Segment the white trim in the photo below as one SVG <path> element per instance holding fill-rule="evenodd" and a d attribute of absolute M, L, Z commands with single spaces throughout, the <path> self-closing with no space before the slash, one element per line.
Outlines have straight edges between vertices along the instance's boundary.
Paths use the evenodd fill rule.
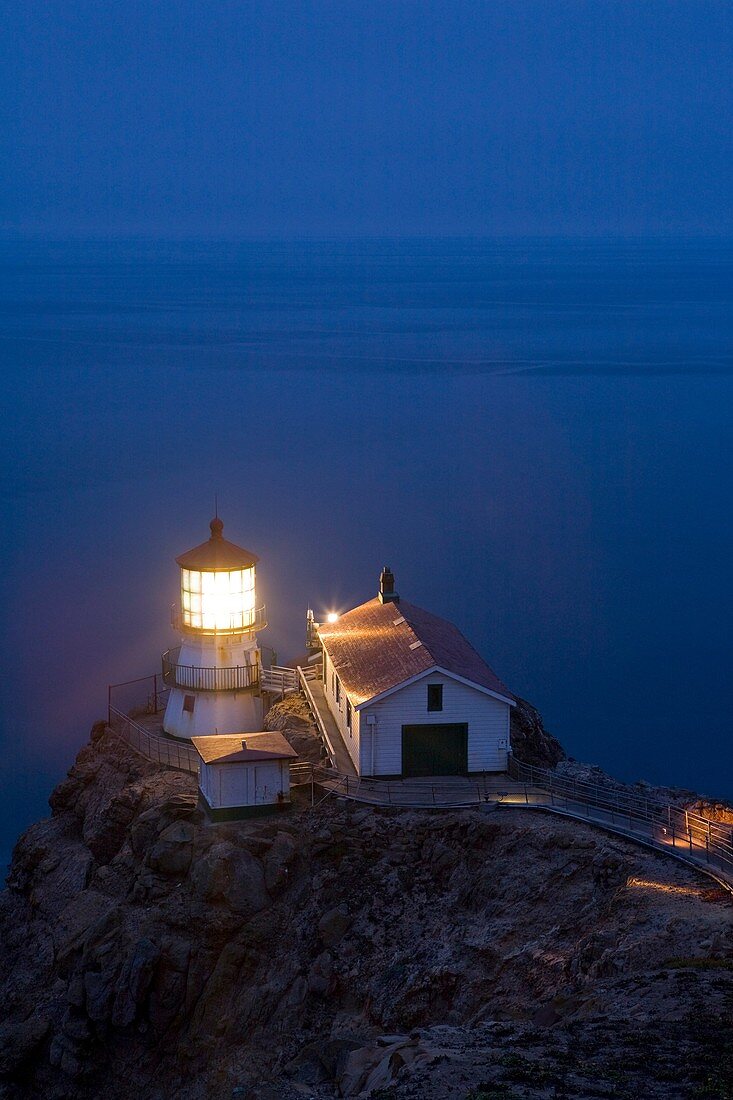
<path fill-rule="evenodd" d="M 414 675 L 358 704 L 351 703 L 355 710 L 359 711 L 390 696 L 400 690 L 431 675 L 438 673 L 494 698 L 510 706 L 516 706 L 516 701 L 464 677 L 458 675 L 438 665 L 434 665 L 420 673 Z M 349 697 L 342 682 L 342 691 Z"/>

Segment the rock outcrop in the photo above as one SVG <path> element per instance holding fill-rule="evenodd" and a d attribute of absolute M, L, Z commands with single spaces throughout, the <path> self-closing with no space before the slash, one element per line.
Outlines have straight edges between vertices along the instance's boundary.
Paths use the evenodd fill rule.
<path fill-rule="evenodd" d="M 298 693 L 293 693 L 273 705 L 265 717 L 265 729 L 280 731 L 291 746 L 299 755 L 301 759 L 316 763 L 327 762 L 326 752 L 322 742 L 315 729 L 308 705 L 303 695 Z"/>
<path fill-rule="evenodd" d="M 4 1100 L 117 1100 L 134 1093 L 149 1100 L 295 1100 L 304 1096 L 480 1100 L 488 1098 L 723 1097 L 733 1088 L 730 1021 L 733 1004 L 733 930 L 730 900 L 714 883 L 680 864 L 584 825 L 525 810 L 430 812 L 383 810 L 329 800 L 314 808 L 297 796 L 291 812 L 243 823 L 209 824 L 198 809 L 194 777 L 160 768 L 135 755 L 109 731 L 99 728 L 51 799 L 52 817 L 29 828 L 16 845 L 7 889 L 0 897 L 0 1097 Z"/>
<path fill-rule="evenodd" d="M 527 701 L 517 697 L 516 705 L 511 712 L 510 732 L 512 752 L 517 759 L 524 763 L 543 768 L 554 768 L 566 755 L 559 741 L 545 730 L 541 716 L 537 709 Z"/>

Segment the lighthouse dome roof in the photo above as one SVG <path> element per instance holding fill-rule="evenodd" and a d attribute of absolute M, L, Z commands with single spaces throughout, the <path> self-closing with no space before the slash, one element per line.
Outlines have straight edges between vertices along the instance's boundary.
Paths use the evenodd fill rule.
<path fill-rule="evenodd" d="M 183 568 L 207 571 L 244 569 L 254 566 L 260 559 L 250 551 L 223 538 L 223 523 L 218 516 L 210 521 L 211 536 L 208 540 L 178 556 L 175 561 Z"/>

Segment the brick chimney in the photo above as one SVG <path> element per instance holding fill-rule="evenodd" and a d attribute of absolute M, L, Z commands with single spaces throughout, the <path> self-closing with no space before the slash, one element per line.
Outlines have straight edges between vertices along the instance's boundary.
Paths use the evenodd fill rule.
<path fill-rule="evenodd" d="M 381 603 L 399 603 L 399 596 L 395 591 L 394 585 L 395 583 L 394 575 L 388 566 L 384 566 L 380 576 L 379 597 Z"/>

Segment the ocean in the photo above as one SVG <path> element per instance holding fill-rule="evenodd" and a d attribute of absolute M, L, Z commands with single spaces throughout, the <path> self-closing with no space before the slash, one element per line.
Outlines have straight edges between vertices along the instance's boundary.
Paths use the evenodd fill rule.
<path fill-rule="evenodd" d="M 732 536 L 733 252 L 728 241 L 492 240 L 397 240 L 244 242 L 158 241 L 58 242 L 12 240 L 0 244 L 0 350 L 4 396 L 2 455 L 2 602 L 0 865 L 23 827 L 47 812 L 46 799 L 105 708 L 108 684 L 158 671 L 161 652 L 174 642 L 169 611 L 177 596 L 176 555 L 206 538 L 216 495 L 227 536 L 255 551 L 270 624 L 265 640 L 283 660 L 303 650 L 306 608 L 341 611 L 374 595 L 382 565 L 392 566 L 401 595 L 455 621 L 513 691 L 532 701 L 572 756 L 599 764 L 622 779 L 677 784 L 733 799 L 730 650 Z"/>

